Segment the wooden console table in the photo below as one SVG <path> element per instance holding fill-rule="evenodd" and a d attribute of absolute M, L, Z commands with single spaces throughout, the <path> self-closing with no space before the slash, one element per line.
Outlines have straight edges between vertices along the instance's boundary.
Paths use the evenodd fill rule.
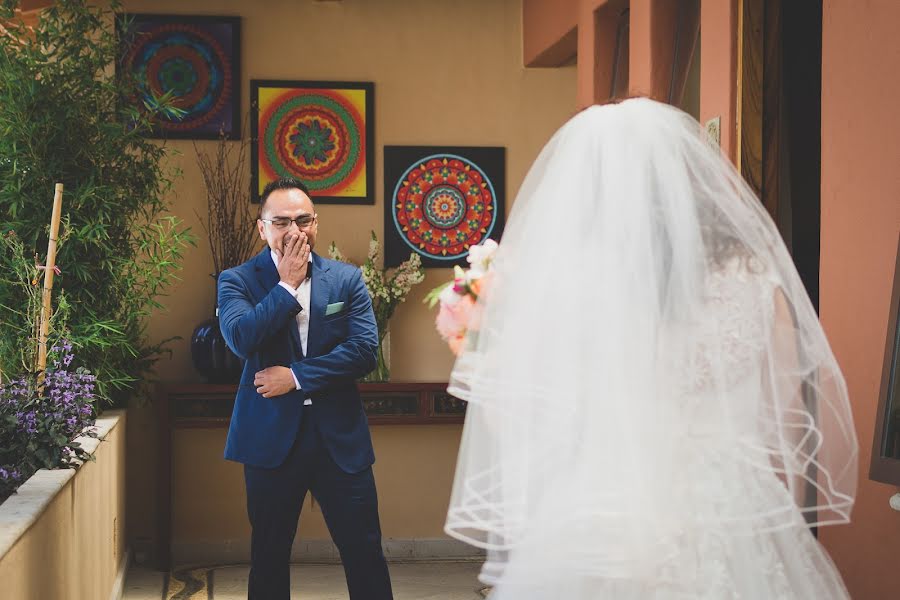
<path fill-rule="evenodd" d="M 160 569 L 167 571 L 171 568 L 171 526 L 172 506 L 171 455 L 173 429 L 208 428 L 228 428 L 238 385 L 210 384 L 164 384 L 157 387 L 156 402 L 159 441 L 158 470 L 159 489 L 157 534 Z M 362 383 L 358 385 L 370 425 L 462 424 L 464 420 L 466 403 L 446 393 L 446 383 Z"/>

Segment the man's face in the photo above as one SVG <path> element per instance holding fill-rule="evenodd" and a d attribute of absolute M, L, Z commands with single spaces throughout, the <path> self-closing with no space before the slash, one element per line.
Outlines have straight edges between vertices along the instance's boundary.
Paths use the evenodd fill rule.
<path fill-rule="evenodd" d="M 318 225 L 313 204 L 311 200 L 305 193 L 298 189 L 274 190 L 268 197 L 261 215 L 257 223 L 261 239 L 265 240 L 271 249 L 283 252 L 286 241 L 290 235 L 298 236 L 300 232 L 305 233 L 311 249 L 314 249 Z M 303 217 L 312 218 L 311 222 L 301 229 L 296 222 L 288 222 L 287 219 L 302 219 Z"/>

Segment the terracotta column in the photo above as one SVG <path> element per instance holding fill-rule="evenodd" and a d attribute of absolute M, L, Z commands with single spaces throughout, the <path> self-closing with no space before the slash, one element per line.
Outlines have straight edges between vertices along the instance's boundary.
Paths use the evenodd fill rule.
<path fill-rule="evenodd" d="M 648 96 L 661 101 L 667 101 L 672 70 L 679 3 L 673 0 L 630 0 L 630 23 L 629 90 L 630 94 Z"/>
<path fill-rule="evenodd" d="M 701 73 L 700 122 L 705 123 L 711 119 L 718 117 L 720 121 L 721 148 L 733 161 L 736 156 L 736 93 L 737 77 L 736 73 L 737 59 L 737 0 L 701 0 L 700 30 L 701 40 Z"/>
<path fill-rule="evenodd" d="M 611 88 L 613 78 L 619 16 L 627 2 L 613 1 L 582 0 L 578 11 L 578 52 L 577 75 L 577 106 L 581 108 L 608 100 L 613 92 Z"/>
<path fill-rule="evenodd" d="M 575 56 L 579 4 L 579 0 L 522 0 L 523 20 L 523 62 L 526 67 L 559 67 Z"/>

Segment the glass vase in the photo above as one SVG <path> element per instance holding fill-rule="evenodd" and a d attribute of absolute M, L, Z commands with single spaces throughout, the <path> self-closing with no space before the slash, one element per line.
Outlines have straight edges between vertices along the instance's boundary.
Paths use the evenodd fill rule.
<path fill-rule="evenodd" d="M 376 368 L 360 380 L 369 383 L 382 382 L 388 382 L 390 377 L 390 331 L 388 329 L 381 338 L 378 347 L 376 357 Z"/>

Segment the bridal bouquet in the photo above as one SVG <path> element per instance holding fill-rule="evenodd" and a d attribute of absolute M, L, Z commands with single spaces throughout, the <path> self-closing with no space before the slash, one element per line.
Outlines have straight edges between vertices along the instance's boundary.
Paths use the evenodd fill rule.
<path fill-rule="evenodd" d="M 436 320 L 436 327 L 440 335 L 448 344 L 454 355 L 460 355 L 468 331 L 478 331 L 480 310 L 476 308 L 476 303 L 490 281 L 492 264 L 498 245 L 494 240 L 488 239 L 483 244 L 470 247 L 467 259 L 471 267 L 465 270 L 458 266 L 454 266 L 454 280 L 432 290 L 423 300 L 431 307 L 439 303 L 439 310 Z"/>

